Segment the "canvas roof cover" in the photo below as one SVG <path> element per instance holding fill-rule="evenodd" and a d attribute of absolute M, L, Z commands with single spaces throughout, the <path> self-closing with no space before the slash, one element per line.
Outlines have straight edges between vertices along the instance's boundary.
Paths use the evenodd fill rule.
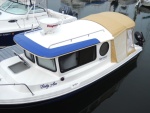
<path fill-rule="evenodd" d="M 88 16 L 81 19 L 93 21 L 103 26 L 115 37 L 119 35 L 121 33 L 127 29 L 132 28 L 135 26 L 135 22 L 130 18 L 129 17 L 124 15 L 120 13 L 114 12 L 101 12 L 103 13 L 93 14 Z"/>

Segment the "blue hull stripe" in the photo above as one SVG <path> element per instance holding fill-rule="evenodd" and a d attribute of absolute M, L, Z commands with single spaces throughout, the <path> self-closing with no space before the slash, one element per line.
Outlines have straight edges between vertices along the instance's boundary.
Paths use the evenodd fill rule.
<path fill-rule="evenodd" d="M 99 40 L 95 38 L 88 40 L 80 42 L 75 43 L 68 45 L 63 46 L 50 49 L 48 48 L 46 48 L 36 43 L 30 39 L 23 35 L 25 34 L 21 33 L 19 34 L 18 34 L 14 36 L 14 40 L 15 42 L 26 50 L 27 50 L 32 53 L 38 56 L 44 57 L 46 58 L 50 58 L 59 56 L 65 54 L 81 49 L 85 48 L 89 46 L 95 45 L 101 42 Z"/>

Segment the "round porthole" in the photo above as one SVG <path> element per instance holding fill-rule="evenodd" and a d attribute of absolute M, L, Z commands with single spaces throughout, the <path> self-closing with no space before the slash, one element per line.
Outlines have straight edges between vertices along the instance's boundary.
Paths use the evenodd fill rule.
<path fill-rule="evenodd" d="M 107 55 L 105 54 L 108 52 L 109 48 L 109 43 L 107 42 L 105 42 L 101 45 L 100 50 L 99 52 L 101 56 Z"/>

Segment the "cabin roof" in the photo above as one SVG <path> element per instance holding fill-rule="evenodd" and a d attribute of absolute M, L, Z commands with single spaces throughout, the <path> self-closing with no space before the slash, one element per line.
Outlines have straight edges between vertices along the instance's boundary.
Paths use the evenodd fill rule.
<path fill-rule="evenodd" d="M 61 46 L 62 47 L 50 48 L 46 48 L 34 42 L 30 39 L 26 37 L 23 33 L 19 34 L 15 36 L 15 41 L 17 41 L 17 44 L 24 48 L 26 50 L 27 50 L 32 53 L 38 56 L 46 58 L 51 58 L 63 55 L 64 54 L 68 53 L 81 49 L 86 48 L 86 47 L 94 45 L 100 43 L 98 39 L 95 38 L 79 42 L 67 45 Z M 23 38 L 20 38 L 21 37 Z"/>
<path fill-rule="evenodd" d="M 28 51 L 38 56 L 44 57 L 47 58 L 51 58 L 59 56 L 75 51 L 92 46 L 97 44 L 101 42 L 106 42 L 104 41 L 112 40 L 113 38 L 110 32 L 102 26 L 94 22 L 86 20 L 77 20 L 77 21 L 61 25 L 60 28 L 56 32 L 45 35 L 41 34 L 42 30 L 33 31 L 25 33 L 22 33 L 14 36 L 14 41 L 23 48 Z"/>
<path fill-rule="evenodd" d="M 132 28 L 135 26 L 135 22 L 130 18 L 120 13 L 114 12 L 102 12 L 104 13 L 93 14 L 83 18 L 81 19 L 85 20 L 89 20 L 97 23 L 103 26 L 115 37 L 119 35 L 121 33 L 127 29 Z"/>

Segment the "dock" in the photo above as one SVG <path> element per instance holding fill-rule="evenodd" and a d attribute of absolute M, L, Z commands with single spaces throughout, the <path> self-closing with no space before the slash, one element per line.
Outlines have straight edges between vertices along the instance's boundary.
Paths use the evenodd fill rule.
<path fill-rule="evenodd" d="M 14 51 L 19 54 L 22 54 L 23 53 L 23 49 L 20 49 L 22 48 L 17 45 L 12 45 L 14 46 L 9 46 L 2 49 L 0 49 L 0 62 L 4 60 L 12 57 L 16 55 L 12 52 Z"/>

